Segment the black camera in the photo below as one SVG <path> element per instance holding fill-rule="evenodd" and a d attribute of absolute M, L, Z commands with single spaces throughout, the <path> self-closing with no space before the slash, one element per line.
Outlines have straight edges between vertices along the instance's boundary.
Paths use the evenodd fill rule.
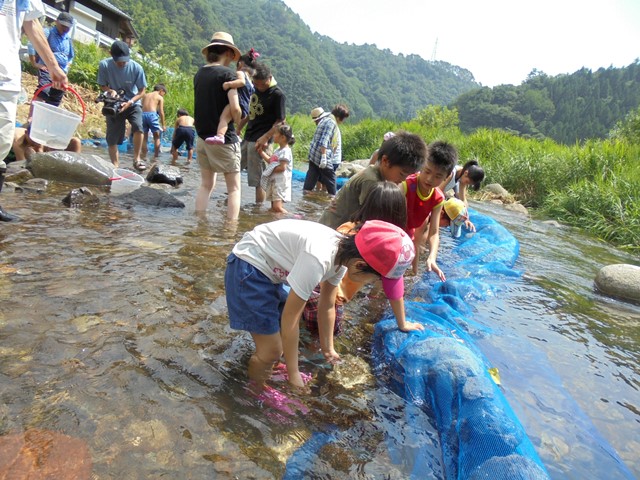
<path fill-rule="evenodd" d="M 124 97 L 124 90 L 121 89 L 116 92 L 116 96 L 109 96 L 106 92 L 102 92 L 95 100 L 96 103 L 103 102 L 104 104 L 102 108 L 101 113 L 106 116 L 112 116 L 116 115 L 120 111 L 123 104 L 127 101 Z"/>

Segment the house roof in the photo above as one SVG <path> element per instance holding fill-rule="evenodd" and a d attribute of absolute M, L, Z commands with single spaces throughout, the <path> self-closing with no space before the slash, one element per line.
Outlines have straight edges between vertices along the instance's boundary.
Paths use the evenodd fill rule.
<path fill-rule="evenodd" d="M 91 0 L 92 2 L 105 8 L 117 14 L 122 17 L 127 18 L 125 19 L 131 20 L 131 17 L 119 9 L 109 2 L 105 0 Z"/>

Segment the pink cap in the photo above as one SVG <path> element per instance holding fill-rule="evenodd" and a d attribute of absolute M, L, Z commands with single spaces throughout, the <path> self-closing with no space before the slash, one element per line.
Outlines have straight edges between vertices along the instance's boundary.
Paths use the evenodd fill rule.
<path fill-rule="evenodd" d="M 406 269 L 410 266 L 415 255 L 414 245 L 410 237 L 403 230 L 396 226 L 380 220 L 371 220 L 364 223 L 356 235 L 355 240 L 356 246 L 362 257 L 367 263 L 383 277 L 382 281 L 383 287 L 388 298 L 394 300 L 401 298 L 404 294 L 404 281 L 403 276 Z"/>

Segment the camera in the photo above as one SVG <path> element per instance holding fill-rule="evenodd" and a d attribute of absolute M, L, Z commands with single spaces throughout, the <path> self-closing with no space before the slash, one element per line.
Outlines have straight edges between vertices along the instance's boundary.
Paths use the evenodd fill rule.
<path fill-rule="evenodd" d="M 101 113 L 106 116 L 113 116 L 117 114 L 120 110 L 123 104 L 127 101 L 124 97 L 124 90 L 121 89 L 116 92 L 116 96 L 109 96 L 106 92 L 102 92 L 95 100 L 96 103 L 103 102 L 104 104 L 102 108 Z"/>

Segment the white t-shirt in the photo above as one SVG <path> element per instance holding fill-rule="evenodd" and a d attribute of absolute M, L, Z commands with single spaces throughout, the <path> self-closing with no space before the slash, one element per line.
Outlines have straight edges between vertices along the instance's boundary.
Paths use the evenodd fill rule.
<path fill-rule="evenodd" d="M 21 44 L 21 29 L 24 21 L 35 20 L 44 15 L 45 11 L 41 0 L 0 0 L 0 45 L 2 45 L 3 52 L 0 56 L 0 90 L 10 92 L 19 92 L 21 88 L 21 67 L 19 55 L 19 51 Z M 18 5 L 26 7 L 26 10 L 18 11 Z"/>
<path fill-rule="evenodd" d="M 339 241 L 343 236 L 336 231 L 316 222 L 292 219 L 286 219 L 259 225 L 251 231 L 246 233 L 233 249 L 233 253 L 239 258 L 249 263 L 258 269 L 274 283 L 287 283 L 298 296 L 307 301 L 316 286 L 325 280 L 337 286 L 346 272 L 346 267 L 335 267 L 334 261 Z"/>

